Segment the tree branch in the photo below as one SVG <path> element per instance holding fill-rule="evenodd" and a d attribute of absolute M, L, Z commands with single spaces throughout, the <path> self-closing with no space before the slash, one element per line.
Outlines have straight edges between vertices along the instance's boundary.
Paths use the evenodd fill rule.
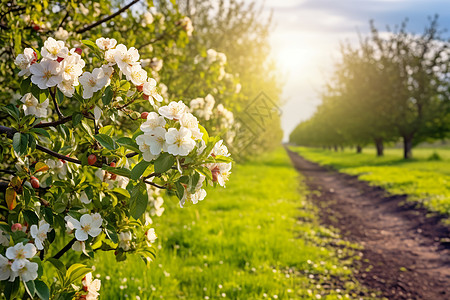
<path fill-rule="evenodd" d="M 38 124 L 33 127 L 35 128 L 39 128 L 54 127 L 58 125 L 66 123 L 72 120 L 72 116 L 68 116 L 64 117 L 59 119 L 59 120 L 51 122 L 41 123 Z"/>
<path fill-rule="evenodd" d="M 66 156 L 54 151 L 44 147 L 40 145 L 36 145 L 36 149 L 37 149 L 48 154 L 63 160 L 78 164 L 82 164 L 80 160 L 69 157 Z"/>
<path fill-rule="evenodd" d="M 127 156 L 125 157 L 129 158 L 133 157 L 139 154 L 140 153 L 134 152 L 130 153 L 125 155 Z"/>
<path fill-rule="evenodd" d="M 58 115 L 59 119 L 63 119 L 64 117 L 64 116 L 60 110 L 59 106 L 56 99 L 56 86 L 55 89 L 49 89 L 50 94 L 52 98 L 55 108 L 56 111 Z"/>
<path fill-rule="evenodd" d="M 136 3 L 140 1 L 141 0 L 134 0 L 131 2 L 117 11 L 117 12 L 110 15 L 98 21 L 84 27 L 76 31 L 76 33 L 83 33 L 96 27 L 97 26 L 102 24 L 102 23 L 106 22 L 120 14 L 129 8 Z"/>
<path fill-rule="evenodd" d="M 56 254 L 53 257 L 53 258 L 58 259 L 70 249 L 75 242 L 76 240 L 76 238 L 74 238 Z"/>
<path fill-rule="evenodd" d="M 152 182 L 144 180 L 144 183 L 151 185 L 160 189 L 168 189 L 165 187 Z"/>

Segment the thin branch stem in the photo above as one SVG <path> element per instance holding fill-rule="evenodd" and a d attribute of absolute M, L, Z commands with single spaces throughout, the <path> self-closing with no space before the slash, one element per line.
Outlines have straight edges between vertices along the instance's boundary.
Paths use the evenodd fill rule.
<path fill-rule="evenodd" d="M 167 187 L 159 185 L 155 183 L 148 181 L 144 180 L 144 183 L 151 185 L 160 189 L 167 189 Z"/>
<path fill-rule="evenodd" d="M 68 157 L 59 153 L 44 147 L 40 145 L 36 145 L 36 149 L 37 149 L 48 154 L 63 160 L 78 164 L 82 164 L 80 160 L 74 158 Z"/>
<path fill-rule="evenodd" d="M 106 22 L 120 14 L 129 8 L 133 5 L 140 1 L 141 0 L 134 0 L 127 5 L 118 10 L 117 12 L 110 15 L 98 21 L 84 27 L 76 31 L 76 33 L 83 33 L 92 29 L 100 25 L 105 22 Z"/>
<path fill-rule="evenodd" d="M 133 157 L 139 154 L 140 153 L 134 152 L 126 154 L 126 157 L 129 158 Z"/>
<path fill-rule="evenodd" d="M 33 127 L 35 128 L 42 128 L 51 127 L 55 127 L 58 125 L 66 123 L 72 120 L 72 116 L 67 116 L 65 117 L 59 119 L 59 120 L 51 122 L 41 123 L 38 124 Z"/>
<path fill-rule="evenodd" d="M 70 249 L 75 242 L 76 240 L 76 238 L 73 238 L 69 243 L 60 250 L 57 254 L 53 256 L 53 258 L 58 259 Z"/>
<path fill-rule="evenodd" d="M 0 169 L 0 172 L 10 174 L 15 174 L 16 172 L 17 171 L 10 170 Z"/>
<path fill-rule="evenodd" d="M 57 102 L 56 95 L 56 88 L 54 89 L 49 89 L 50 94 L 52 98 L 55 108 L 56 111 L 58 115 L 59 119 L 63 119 L 64 117 L 64 116 L 60 110 L 59 106 Z"/>

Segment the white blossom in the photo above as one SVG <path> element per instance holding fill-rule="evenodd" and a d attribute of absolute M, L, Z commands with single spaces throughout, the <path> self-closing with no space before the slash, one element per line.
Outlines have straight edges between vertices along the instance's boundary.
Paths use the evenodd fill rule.
<path fill-rule="evenodd" d="M 28 259 L 32 258 L 36 253 L 36 247 L 32 244 L 28 244 L 24 245 L 21 243 L 19 243 L 14 246 L 10 247 L 6 250 L 6 257 L 11 260 L 15 260 L 14 261 L 11 266 L 11 269 L 15 272 L 24 267 Z"/>
<path fill-rule="evenodd" d="M 100 119 L 102 114 L 102 111 L 100 107 L 96 105 L 94 107 L 94 118 L 97 123 Z"/>
<path fill-rule="evenodd" d="M 106 50 L 112 49 L 116 46 L 117 42 L 115 39 L 105 38 L 102 37 L 96 40 L 96 44 L 100 49 L 105 51 Z"/>
<path fill-rule="evenodd" d="M 50 36 L 44 43 L 44 45 L 41 50 L 41 54 L 43 58 L 46 58 L 50 60 L 55 60 L 59 58 L 64 58 L 68 56 L 69 51 L 67 47 L 65 47 L 65 45 L 64 41 L 58 41 L 54 39 Z"/>
<path fill-rule="evenodd" d="M 3 247 L 8 247 L 9 245 L 10 239 L 9 235 L 4 232 L 5 231 L 0 230 L 0 245 L 5 246 Z"/>
<path fill-rule="evenodd" d="M 144 134 L 137 136 L 136 141 L 136 142 L 139 147 L 139 149 L 142 153 L 144 161 L 151 161 L 157 158 L 159 156 L 157 155 L 153 155 L 151 152 L 150 147 L 153 142 L 150 134 Z"/>
<path fill-rule="evenodd" d="M 114 59 L 117 64 L 121 70 L 125 75 L 127 67 L 137 64 L 140 56 L 139 55 L 138 50 L 133 47 L 127 49 L 125 45 L 121 44 L 120 44 L 116 46 L 114 53 Z"/>
<path fill-rule="evenodd" d="M 88 198 L 87 194 L 83 191 L 84 192 L 81 192 L 80 196 L 80 200 L 83 204 L 87 204 L 91 203 L 92 200 Z"/>
<path fill-rule="evenodd" d="M 86 300 L 92 300 L 97 299 L 99 295 L 98 291 L 100 290 L 101 285 L 101 281 L 98 279 L 93 280 L 92 273 L 87 273 L 82 281 L 83 286 L 86 287 L 86 290 L 88 293 L 86 297 Z"/>
<path fill-rule="evenodd" d="M 51 231 L 50 225 L 44 220 L 42 220 L 38 223 L 39 227 L 36 225 L 32 225 L 30 228 L 30 232 L 31 236 L 35 239 L 35 244 L 37 249 L 39 250 L 43 250 L 44 248 L 43 244 L 47 237 L 47 233 Z"/>
<path fill-rule="evenodd" d="M 129 250 L 131 245 L 132 235 L 130 231 L 125 231 L 127 232 L 121 232 L 118 234 L 119 242 L 118 246 L 124 250 L 124 251 L 128 251 Z"/>
<path fill-rule="evenodd" d="M 140 129 L 145 133 L 150 133 L 154 130 L 159 127 L 164 127 L 166 124 L 164 117 L 160 116 L 155 112 L 150 112 L 147 117 L 146 121 L 140 126 Z"/>
<path fill-rule="evenodd" d="M 154 243 L 156 241 L 157 237 L 156 232 L 155 234 L 155 229 L 153 228 L 151 228 L 147 230 L 146 234 L 146 238 L 149 243 Z"/>
<path fill-rule="evenodd" d="M 182 126 L 190 130 L 192 134 L 192 138 L 195 140 L 201 139 L 203 135 L 200 131 L 199 127 L 199 123 L 196 117 L 190 113 L 186 113 L 181 116 L 180 121 L 181 126 Z"/>
<path fill-rule="evenodd" d="M 146 27 L 147 26 L 153 23 L 154 19 L 154 18 L 151 12 L 147 11 L 143 14 L 142 19 L 142 26 Z"/>
<path fill-rule="evenodd" d="M 37 117 L 38 118 L 46 118 L 47 116 L 47 108 L 49 104 L 49 100 L 47 98 L 44 102 L 40 103 L 31 93 L 27 93 L 22 97 L 21 102 L 24 103 L 23 107 L 25 115 L 33 115 Z"/>
<path fill-rule="evenodd" d="M 57 85 L 62 81 L 61 70 L 61 66 L 57 61 L 49 60 L 41 60 L 41 62 L 30 65 L 30 71 L 32 75 L 30 80 L 41 89 L 47 89 L 48 87 L 52 87 Z"/>
<path fill-rule="evenodd" d="M 191 36 L 193 31 L 194 31 L 194 27 L 193 27 L 191 19 L 189 17 L 185 16 L 184 18 L 180 20 L 180 24 L 186 32 L 188 36 Z"/>
<path fill-rule="evenodd" d="M 69 36 L 69 32 L 65 30 L 61 27 L 59 27 L 57 31 L 54 34 L 55 38 L 59 40 L 63 40 L 63 41 L 67 40 Z"/>
<path fill-rule="evenodd" d="M 143 94 L 148 97 L 148 99 L 153 106 L 154 104 L 154 103 L 153 99 L 159 102 L 162 102 L 163 100 L 162 96 L 158 94 L 156 86 L 156 80 L 152 78 L 149 78 L 148 81 L 143 84 Z"/>
<path fill-rule="evenodd" d="M 9 281 L 14 281 L 14 278 L 17 276 L 15 272 L 11 270 L 11 263 L 7 258 L 0 254 L 0 281 L 7 280 L 9 279 Z"/>
<path fill-rule="evenodd" d="M 84 72 L 79 78 L 79 82 L 82 84 L 83 88 L 83 97 L 84 99 L 88 99 L 92 97 L 94 92 L 96 92 L 103 88 L 108 83 L 109 77 L 105 76 L 105 75 L 102 68 L 95 68 L 92 73 L 88 72 Z"/>
<path fill-rule="evenodd" d="M 87 252 L 84 250 L 86 249 L 85 242 L 83 241 L 75 241 L 71 248 L 72 248 L 72 250 L 79 252 L 83 252 L 83 253 Z"/>
<path fill-rule="evenodd" d="M 147 77 L 147 72 L 138 64 L 134 64 L 136 65 L 128 66 L 126 68 L 126 73 L 124 70 L 124 74 L 126 74 L 126 76 L 127 80 L 131 81 L 135 86 L 140 86 L 146 83 Z"/>
<path fill-rule="evenodd" d="M 82 68 L 85 66 L 85 63 L 78 54 L 75 53 L 75 54 L 68 57 L 63 60 L 60 65 L 61 69 L 61 72 L 62 80 L 67 81 L 73 81 L 80 76 L 83 72 Z"/>
<path fill-rule="evenodd" d="M 97 213 L 95 214 L 86 214 L 82 215 L 79 221 L 73 218 L 66 220 L 67 224 L 66 224 L 68 228 L 73 228 L 75 231 L 75 238 L 79 241 L 85 241 L 88 239 L 89 235 L 93 237 L 97 236 L 101 233 L 102 229 L 100 227 L 103 221 L 100 215 Z"/>
<path fill-rule="evenodd" d="M 29 69 L 31 65 L 35 63 L 37 59 L 37 55 L 35 51 L 31 48 L 25 48 L 23 54 L 19 54 L 16 58 L 14 62 L 21 70 L 18 74 L 20 76 L 27 76 L 31 75 L 31 73 Z"/>
<path fill-rule="evenodd" d="M 167 152 L 173 155 L 177 155 L 184 156 L 188 155 L 195 147 L 195 141 L 191 138 L 192 134 L 190 130 L 186 128 L 182 127 L 178 130 L 175 128 L 169 128 L 167 133 L 165 135 L 167 146 Z"/>
<path fill-rule="evenodd" d="M 47 159 L 45 162 L 50 169 L 56 174 L 57 174 L 60 179 L 64 179 L 66 177 L 67 173 L 67 165 L 63 162 L 60 160 Z"/>
<path fill-rule="evenodd" d="M 165 138 L 166 131 L 165 129 L 161 127 L 157 127 L 151 133 L 146 133 L 144 134 L 148 136 L 148 138 L 146 142 L 150 148 L 150 151 L 152 155 L 158 155 L 160 154 L 163 149 L 164 151 L 166 147 Z"/>
<path fill-rule="evenodd" d="M 18 270 L 17 269 L 17 274 L 21 277 L 22 281 L 27 282 L 33 280 L 35 280 L 38 276 L 38 272 L 37 274 L 38 268 L 38 264 L 34 262 L 29 262 L 31 261 L 26 260 L 25 265 L 24 263 L 23 267 Z"/>
<path fill-rule="evenodd" d="M 188 112 L 188 109 L 186 105 L 181 100 L 178 102 L 170 102 L 169 105 L 160 107 L 158 110 L 159 114 L 171 120 L 179 120 L 184 113 Z"/>

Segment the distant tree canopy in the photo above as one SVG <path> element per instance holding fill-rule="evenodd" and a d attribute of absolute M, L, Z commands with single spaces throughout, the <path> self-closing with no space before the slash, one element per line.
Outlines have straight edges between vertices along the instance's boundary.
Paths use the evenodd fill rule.
<path fill-rule="evenodd" d="M 238 101 L 223 103 L 231 108 L 237 117 L 238 124 L 241 128 L 238 134 L 241 140 L 253 140 L 251 144 L 244 143 L 247 147 L 238 147 L 242 155 L 246 156 L 270 150 L 278 146 L 282 138 L 280 119 L 276 112 L 283 86 L 281 77 L 274 62 L 269 56 L 270 52 L 269 34 L 272 27 L 271 15 L 264 16 L 262 6 L 259 1 L 225 0 L 215 1 L 192 0 L 177 0 L 181 12 L 190 17 L 196 30 L 188 46 L 193 53 L 211 48 L 226 54 L 228 72 L 236 75 L 242 87 Z M 261 104 L 259 119 L 263 119 L 264 126 L 257 126 L 244 111 L 253 109 L 250 105 L 262 91 L 272 100 L 266 103 L 269 107 Z M 266 113 L 270 109 L 273 113 Z M 245 130 L 248 126 L 251 130 Z"/>
<path fill-rule="evenodd" d="M 442 32 L 439 28 L 437 15 L 431 19 L 421 36 L 406 32 L 406 21 L 394 30 L 381 34 L 371 21 L 371 34 L 361 38 L 357 47 L 346 44 L 341 46 L 341 59 L 336 65 L 336 69 L 322 94 L 322 103 L 310 120 L 300 123 L 290 135 L 290 141 L 302 145 L 332 147 L 351 145 L 356 145 L 359 152 L 363 146 L 374 143 L 379 156 L 383 155 L 383 142 L 402 139 L 405 159 L 412 157 L 412 148 L 419 143 L 428 140 L 447 137 L 450 131 L 450 83 L 449 79 L 450 55 L 449 42 L 442 38 Z"/>

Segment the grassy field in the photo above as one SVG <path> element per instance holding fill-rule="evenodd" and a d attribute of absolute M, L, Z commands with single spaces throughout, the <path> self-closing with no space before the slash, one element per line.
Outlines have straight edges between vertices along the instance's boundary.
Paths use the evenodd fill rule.
<path fill-rule="evenodd" d="M 116 264 L 113 255 L 99 254 L 94 263 L 98 275 L 102 281 L 101 299 L 294 299 L 350 299 L 358 296 L 361 288 L 351 274 L 351 260 L 358 252 L 357 248 L 341 240 L 336 232 L 318 225 L 315 209 L 305 199 L 305 190 L 299 183 L 298 177 L 283 148 L 278 151 L 254 161 L 235 167 L 227 188 L 208 191 L 208 196 L 203 202 L 180 209 L 175 199 L 166 199 L 166 211 L 155 226 L 158 234 L 158 257 L 149 269 L 137 258 L 130 257 L 126 262 Z"/>
<path fill-rule="evenodd" d="M 336 152 L 319 149 L 299 147 L 294 147 L 293 149 L 309 160 L 317 162 L 322 165 L 328 165 L 342 172 L 354 175 L 358 175 L 359 179 L 367 181 L 374 185 L 380 186 L 393 194 L 408 194 L 408 199 L 422 203 L 427 209 L 447 215 L 450 215 L 450 148 L 418 148 L 413 150 L 414 159 L 410 160 L 406 160 L 402 159 L 402 149 L 386 149 L 384 157 L 375 157 L 375 149 L 364 149 L 364 153 L 358 154 L 353 150 L 348 149 L 344 151 Z"/>

